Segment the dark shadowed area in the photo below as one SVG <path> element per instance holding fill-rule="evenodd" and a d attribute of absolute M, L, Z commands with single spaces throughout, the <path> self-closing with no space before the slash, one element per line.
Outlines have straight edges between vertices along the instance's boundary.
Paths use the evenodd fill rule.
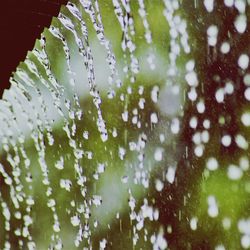
<path fill-rule="evenodd" d="M 44 28 L 50 25 L 52 17 L 58 15 L 61 4 L 66 4 L 67 0 L 9 0 L 5 1 L 1 1 L 0 29 L 1 31 L 0 38 L 0 96 L 2 96 L 4 89 L 9 87 L 9 79 L 11 75 L 15 70 L 19 63 L 25 59 L 28 50 L 32 50 L 36 39 L 40 37 L 40 35 Z"/>

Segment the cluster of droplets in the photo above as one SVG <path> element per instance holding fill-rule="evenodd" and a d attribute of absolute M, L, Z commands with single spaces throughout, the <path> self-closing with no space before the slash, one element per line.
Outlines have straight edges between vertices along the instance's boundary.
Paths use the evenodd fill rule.
<path fill-rule="evenodd" d="M 81 29 L 80 35 L 76 30 L 71 20 L 65 15 L 61 13 L 59 14 L 58 18 L 64 27 L 71 32 L 74 36 L 76 43 L 79 47 L 80 51 L 80 55 L 83 56 L 84 62 L 87 72 L 90 91 L 90 95 L 93 97 L 93 101 L 96 107 L 98 116 L 97 121 L 98 130 L 100 131 L 102 140 L 105 141 L 107 140 L 108 136 L 104 120 L 102 116 L 102 112 L 100 107 L 101 103 L 101 98 L 98 90 L 96 85 L 93 57 L 91 49 L 89 45 L 88 36 L 88 32 L 87 27 L 82 18 L 79 10 L 77 13 L 77 8 L 73 5 L 75 7 L 73 12 L 72 7 L 72 3 L 69 8 L 69 9 L 73 15 L 77 18 L 80 23 Z M 62 36 L 61 39 L 64 45 L 64 50 L 66 54 L 68 69 L 71 72 L 69 60 L 69 49 L 66 42 L 64 40 Z M 82 41 L 83 39 L 85 43 L 85 47 Z M 57 34 L 59 33 L 57 28 Z M 60 40 L 60 35 L 59 38 Z"/>
<path fill-rule="evenodd" d="M 123 69 L 123 70 L 128 78 L 130 73 L 130 80 L 133 84 L 135 81 L 135 75 L 138 74 L 139 70 L 139 63 L 138 59 L 135 55 L 136 45 L 134 41 L 135 33 L 134 20 L 132 14 L 131 6 L 129 1 L 122 0 L 121 3 L 117 0 L 113 0 L 114 11 L 117 18 L 121 27 L 121 29 L 123 33 L 123 39 L 121 44 L 123 52 L 124 52 L 124 57 L 126 64 Z"/>
<path fill-rule="evenodd" d="M 101 45 L 103 45 L 107 52 L 107 55 L 106 60 L 110 69 L 111 73 L 108 79 L 109 83 L 109 84 L 113 84 L 118 74 L 116 66 L 116 59 L 114 54 L 112 51 L 111 45 L 108 39 L 105 37 L 103 24 L 102 22 L 102 18 L 100 12 L 98 1 L 96 0 L 93 5 L 90 1 L 80 1 L 80 2 L 84 9 L 89 15 L 93 24 L 98 39 Z M 76 7 L 76 6 L 72 4 L 68 4 L 67 6 L 72 13 L 74 13 L 79 20 L 81 20 L 81 15 L 79 15 L 79 11 Z M 110 90 L 109 97 L 112 97 L 114 94 L 114 90 Z M 120 80 L 116 79 L 116 81 L 119 88 L 120 83 L 119 85 Z"/>
<path fill-rule="evenodd" d="M 74 244 L 79 247 L 86 242 L 91 249 L 94 234 L 100 225 L 98 220 L 91 221 L 91 214 L 93 210 L 102 206 L 104 197 L 88 187 L 87 167 L 83 166 L 83 160 L 95 160 L 95 152 L 84 147 L 84 142 L 92 140 L 90 131 L 84 130 L 79 140 L 77 133 L 83 114 L 76 88 L 77 82 L 77 74 L 74 70 L 72 56 L 74 52 L 65 34 L 70 35 L 78 49 L 86 71 L 89 91 L 97 118 L 93 117 L 106 154 L 110 137 L 116 138 L 120 136 L 120 128 L 109 129 L 111 124 L 106 124 L 102 107 L 102 99 L 96 83 L 96 71 L 94 63 L 94 54 L 90 45 L 89 29 L 83 15 L 87 14 L 98 41 L 105 50 L 109 73 L 107 81 L 109 83 L 108 98 L 116 98 L 116 86 L 118 90 L 123 84 L 119 77 L 115 58 L 110 41 L 106 37 L 98 1 L 80 0 L 78 4 L 69 2 L 46 31 L 60 44 L 65 61 L 68 80 L 68 86 L 62 83 L 54 72 L 48 50 L 48 38 L 43 34 L 33 51 L 29 53 L 24 63 L 17 70 L 11 81 L 12 87 L 5 92 L 0 104 L 0 135 L 1 145 L 9 169 L 0 163 L 0 173 L 9 191 L 10 202 L 6 202 L 5 193 L 0 191 L 0 202 L 5 232 L 13 231 L 18 240 L 19 248 L 25 248 L 24 238 L 29 249 L 35 249 L 36 245 L 31 232 L 33 224 L 32 211 L 37 201 L 34 195 L 34 183 L 30 158 L 25 147 L 25 143 L 28 133 L 33 141 L 41 176 L 40 183 L 45 189 L 45 195 L 52 218 L 52 232 L 50 249 L 63 249 L 61 230 L 64 221 L 60 220 L 58 203 L 52 177 L 51 165 L 58 173 L 58 186 L 64 195 L 71 198 L 69 204 L 65 204 L 65 210 L 75 231 Z M 160 107 L 162 112 L 150 108 L 148 116 L 149 123 L 143 124 L 143 113 L 147 111 L 146 88 L 140 84 L 137 93 L 133 86 L 140 71 L 140 62 L 137 53 L 135 20 L 131 0 L 113 0 L 114 13 L 123 34 L 121 45 L 125 63 L 123 71 L 129 83 L 125 91 L 117 98 L 123 105 L 120 118 L 125 128 L 129 123 L 136 132 L 136 136 L 132 136 L 126 128 L 123 144 L 117 145 L 116 155 L 110 152 L 111 158 L 118 157 L 123 166 L 131 170 L 121 176 L 120 183 L 125 186 L 129 197 L 127 205 L 131 222 L 132 245 L 136 248 L 140 239 L 151 244 L 153 249 L 166 249 L 168 245 L 163 228 L 159 224 L 160 211 L 155 205 L 154 201 L 147 198 L 138 199 L 130 186 L 142 188 L 146 193 L 151 192 L 151 185 L 156 193 L 161 193 L 169 184 L 174 184 L 177 167 L 176 163 L 166 165 L 162 174 L 152 179 L 154 165 L 165 165 L 167 136 L 163 133 L 159 133 L 161 126 L 169 128 L 169 137 L 176 138 L 180 133 L 182 128 L 181 117 L 178 111 L 162 107 L 164 93 L 179 97 L 181 90 L 179 80 L 185 82 L 186 97 L 195 112 L 188 117 L 188 128 L 191 132 L 191 153 L 198 162 L 204 158 L 204 180 L 226 166 L 226 178 L 235 183 L 245 177 L 249 169 L 249 160 L 247 154 L 249 143 L 244 129 L 250 127 L 250 113 L 246 105 L 241 109 L 239 122 L 243 129 L 233 134 L 226 128 L 227 118 L 218 115 L 218 125 L 224 129 L 217 141 L 223 150 L 230 150 L 234 144 L 241 153 L 237 161 L 227 163 L 219 161 L 223 156 L 214 156 L 212 151 L 206 150 L 213 137 L 212 130 L 215 126 L 206 114 L 210 107 L 206 106 L 206 97 L 198 73 L 198 62 L 190 57 L 181 71 L 177 64 L 180 57 L 191 52 L 188 37 L 186 20 L 179 15 L 181 1 L 173 0 L 163 0 L 164 8 L 163 13 L 169 27 L 169 64 L 166 75 L 168 81 L 164 87 L 156 84 L 150 88 L 149 99 L 153 106 Z M 212 23 L 206 27 L 206 43 L 208 51 L 212 50 L 212 58 L 208 55 L 208 65 L 219 57 L 229 56 L 233 45 L 229 34 L 225 41 L 220 41 L 219 25 Z M 56 118 L 62 121 L 62 131 L 67 138 L 66 142 L 70 152 L 70 163 L 74 172 L 72 176 L 62 175 L 68 166 L 68 156 L 59 152 L 54 163 L 50 164 L 47 154 L 56 141 L 53 134 Z M 248 28 L 246 11 L 249 1 L 241 0 L 224 0 L 225 8 L 235 8 L 238 12 L 232 24 L 240 36 L 245 34 Z M 150 48 L 147 60 L 151 71 L 156 69 L 153 50 L 153 36 L 147 16 L 146 5 L 143 0 L 138 0 L 138 12 L 143 26 L 145 41 Z M 218 75 L 214 82 L 219 83 L 211 97 L 219 107 L 235 97 L 237 89 L 233 80 L 221 80 Z M 244 102 L 250 101 L 250 92 L 249 55 L 244 51 L 236 58 L 235 63 L 242 79 Z M 206 212 L 210 219 L 218 218 L 220 214 L 220 200 L 214 193 L 206 196 Z M 245 249 L 250 247 L 249 218 L 240 218 L 237 225 L 241 238 L 241 246 Z M 98 160 L 96 167 L 91 173 L 95 188 L 110 165 Z M 204 0 L 202 4 L 208 14 L 213 14 L 217 2 L 213 0 Z M 189 226 L 194 232 L 199 226 L 198 215 L 189 219 Z M 226 231 L 232 226 L 231 218 L 223 217 L 222 226 Z M 104 238 L 98 240 L 100 250 L 107 248 L 110 239 Z M 134 93 L 139 96 L 137 104 L 131 109 L 130 98 Z M 11 228 L 12 217 L 21 222 L 23 227 Z M 4 243 L 4 249 L 11 249 L 10 241 L 7 236 Z M 74 195 L 76 187 L 80 192 L 80 202 Z M 172 233 L 173 228 L 169 224 L 166 228 L 167 233 Z M 186 146 L 185 159 L 189 158 L 190 151 Z M 169 115 L 167 122 L 161 117 L 163 113 Z M 224 245 L 217 245 L 215 249 L 225 249 Z M 153 231 L 146 224 L 156 225 Z"/>
<path fill-rule="evenodd" d="M 213 53 L 208 55 L 206 63 L 210 65 L 217 60 L 221 63 L 224 59 L 232 56 L 235 66 L 239 75 L 237 80 L 224 79 L 217 75 L 211 76 L 217 85 L 213 93 L 204 93 L 203 83 L 199 83 L 198 76 L 195 69 L 195 64 L 194 60 L 190 60 L 186 65 L 186 74 L 185 78 L 190 88 L 187 94 L 188 99 L 196 109 L 189 119 L 189 125 L 192 135 L 193 153 L 196 158 L 205 159 L 205 167 L 204 174 L 206 181 L 210 182 L 215 175 L 214 171 L 223 172 L 231 183 L 236 186 L 239 180 L 244 180 L 246 174 L 249 169 L 249 158 L 246 153 L 249 148 L 249 142 L 247 138 L 246 130 L 250 125 L 250 117 L 247 103 L 250 99 L 249 82 L 249 55 L 245 50 L 234 56 L 233 51 L 234 42 L 229 30 L 223 41 L 220 37 L 220 24 L 217 25 L 213 19 L 210 19 L 211 24 L 206 25 L 207 46 Z M 235 160 L 233 156 L 230 161 L 230 156 L 222 155 L 217 156 L 219 153 L 211 150 L 211 144 L 206 149 L 206 146 L 214 135 L 211 132 L 211 127 L 217 128 L 217 124 L 212 124 L 208 115 L 206 118 L 206 111 L 212 107 L 206 107 L 206 94 L 213 94 L 214 106 L 223 107 L 227 107 L 227 102 L 231 102 L 233 98 L 238 98 L 240 87 L 243 92 L 243 98 L 240 97 L 245 104 L 240 108 L 239 119 L 233 121 L 239 128 L 236 132 L 232 132 L 229 125 L 230 119 L 223 114 L 218 114 L 218 127 L 222 128 L 222 132 L 216 140 L 222 150 L 236 150 L 241 153 Z M 225 9 L 230 8 L 236 10 L 236 14 L 233 23 L 234 30 L 237 32 L 237 36 L 241 37 L 246 34 L 248 28 L 248 24 L 246 12 L 249 2 L 244 0 L 224 0 Z M 220 197 L 213 193 L 206 196 L 207 214 L 211 219 L 224 215 Z M 238 229 L 241 234 L 241 247 L 247 250 L 250 246 L 249 233 L 247 229 L 249 226 L 249 218 L 242 219 L 238 218 Z M 208 0 L 204 0 L 203 3 L 208 16 L 213 14 L 219 1 Z M 222 228 L 226 231 L 233 227 L 232 223 L 234 219 L 229 217 L 222 218 Z M 190 219 L 190 228 L 195 231 L 199 226 L 199 216 L 195 216 Z M 215 249 L 226 249 L 225 245 L 221 244 L 215 247 Z M 248 194 L 249 192 L 246 186 L 245 190 Z M 229 118 L 236 119 L 231 117 L 231 114 L 228 114 Z M 237 106 L 232 107 L 237 110 Z M 208 176 L 212 176 L 210 180 Z"/>
<path fill-rule="evenodd" d="M 129 191 L 129 195 L 130 195 L 128 203 L 131 211 L 130 214 L 130 219 L 132 224 L 133 240 L 133 246 L 137 246 L 136 245 L 139 239 L 139 233 L 141 238 L 142 236 L 144 242 L 150 241 L 153 246 L 153 249 L 166 249 L 167 247 L 167 242 L 165 238 L 164 237 L 164 233 L 163 228 L 159 228 L 159 232 L 155 233 L 155 232 L 151 235 L 147 228 L 145 226 L 148 220 L 152 222 L 153 221 L 158 221 L 159 217 L 159 210 L 150 205 L 149 206 L 149 201 L 145 198 L 144 197 L 143 203 L 138 210 L 135 198 L 132 195 L 130 189 Z"/>
<path fill-rule="evenodd" d="M 25 148 L 26 135 L 29 134 L 33 141 L 41 174 L 40 182 L 44 186 L 47 206 L 51 212 L 53 220 L 50 249 L 62 249 L 63 245 L 60 235 L 61 229 L 61 223 L 58 213 L 58 206 L 55 195 L 55 191 L 52 184 L 50 164 L 47 158 L 47 146 L 53 146 L 55 142 L 52 130 L 56 119 L 60 119 L 64 122 L 62 128 L 68 140 L 68 144 L 71 149 L 76 180 L 65 177 L 57 180 L 62 192 L 72 193 L 76 181 L 84 201 L 78 204 L 73 200 L 65 208 L 70 215 L 70 224 L 78 229 L 74 242 L 76 247 L 79 247 L 83 239 L 87 239 L 88 244 L 91 245 L 91 232 L 89 224 L 91 206 L 100 206 L 103 198 L 97 194 L 87 198 L 86 176 L 84 175 L 80 160 L 84 157 L 92 160 L 92 152 L 84 151 L 82 143 L 75 139 L 78 128 L 76 122 L 82 120 L 82 112 L 76 89 L 76 74 L 72 66 L 72 49 L 65 36 L 65 31 L 72 35 L 82 57 L 86 68 L 90 94 L 97 111 L 97 126 L 103 142 L 107 141 L 108 135 L 101 109 L 101 98 L 96 83 L 93 57 L 89 42 L 88 28 L 82 17 L 82 12 L 76 4 L 68 3 L 65 7 L 67 11 L 61 12 L 57 18 L 53 19 L 53 23 L 46 31 L 56 40 L 60 43 L 66 63 L 66 69 L 69 80 L 69 86 L 64 86 L 53 71 L 53 66 L 48 52 L 47 41 L 47 36 L 42 34 L 35 48 L 28 55 L 22 66 L 18 68 L 11 82 L 12 86 L 10 90 L 6 91 L 0 105 L 1 127 L 1 137 L 2 147 L 6 154 L 6 159 L 12 170 L 11 175 L 1 163 L 0 172 L 9 190 L 14 209 L 10 209 L 1 192 L 0 197 L 2 212 L 5 220 L 3 224 L 7 232 L 11 230 L 11 221 L 12 215 L 18 220 L 23 220 L 23 228 L 14 228 L 14 234 L 20 239 L 18 243 L 20 248 L 25 247 L 22 238 L 28 238 L 27 249 L 35 249 L 36 245 L 33 239 L 30 229 L 34 223 L 31 212 L 37 201 L 32 195 L 34 191 L 33 176 L 30 166 L 31 162 Z M 131 73 L 130 82 L 136 81 L 134 75 L 139 72 L 139 63 L 134 53 L 136 47 L 133 41 L 135 34 L 134 24 L 129 1 L 113 2 L 116 15 L 120 23 L 124 36 L 122 43 L 123 55 L 129 54 L 129 63 L 124 71 Z M 81 0 L 79 4 L 89 16 L 100 44 L 104 46 L 107 53 L 106 59 L 111 73 L 108 80 L 111 86 L 115 81 L 119 88 L 121 84 L 117 76 L 116 61 L 110 43 L 105 36 L 98 2 L 86 1 Z M 138 153 L 139 164 L 135 171 L 134 184 L 142 184 L 145 188 L 149 188 L 149 174 L 144 167 L 144 152 L 147 135 L 141 132 L 137 143 L 129 142 L 130 150 Z M 134 230 L 134 243 L 138 235 L 135 230 L 141 230 L 143 226 L 143 220 L 147 218 L 157 220 L 159 213 L 156 208 L 154 212 L 146 203 L 136 217 L 137 223 Z M 148 44 L 152 44 L 151 33 L 147 19 L 144 1 L 139 0 L 139 14 L 142 20 L 145 31 L 145 39 Z M 161 231 L 158 235 L 152 235 L 151 241 L 155 248 L 159 245 L 161 250 L 166 248 L 166 242 Z M 64 171 L 66 158 L 62 154 L 54 164 L 55 169 L 60 172 Z M 142 127 L 139 118 L 138 109 L 134 109 L 132 121 L 138 128 Z M 99 164 L 97 170 L 93 176 L 97 181 L 105 169 L 104 164 Z M 156 113 L 151 113 L 151 124 L 157 124 L 158 118 Z M 120 146 L 119 153 L 120 160 L 124 159 L 126 152 L 124 148 Z M 140 110 L 144 109 L 145 98 L 141 98 L 138 104 Z M 24 187 L 20 178 L 24 172 L 27 190 L 23 191 Z M 4 249 L 11 249 L 11 244 L 7 237 L 4 244 Z M 152 54 L 148 60 L 151 69 L 155 68 Z M 104 249 L 108 241 L 104 238 L 100 243 L 100 249 Z M 122 119 L 126 122 L 128 118 L 128 110 L 123 113 Z M 109 97 L 114 97 L 114 90 L 110 89 Z M 122 183 L 127 183 L 128 176 L 122 178 Z M 84 131 L 83 138 L 88 139 L 88 132 Z M 20 168 L 22 161 L 26 169 Z M 152 92 L 152 100 L 157 99 Z M 115 138 L 116 129 L 112 133 Z M 93 226 L 98 227 L 96 221 Z M 160 160 L 158 155 L 155 160 Z"/>
<path fill-rule="evenodd" d="M 169 54 L 170 66 L 168 72 L 168 76 L 173 77 L 177 75 L 178 75 L 176 61 L 181 52 L 181 48 L 183 48 L 184 52 L 188 54 L 190 53 L 190 47 L 188 41 L 187 25 L 185 20 L 181 18 L 181 16 L 176 13 L 180 7 L 180 4 L 178 0 L 172 1 L 168 0 L 164 0 L 165 8 L 164 12 L 163 13 L 167 21 L 169 26 L 170 44 L 170 50 Z"/>
<path fill-rule="evenodd" d="M 144 28 L 145 31 L 144 36 L 146 40 L 147 44 L 152 45 L 153 42 L 152 37 L 152 35 L 149 24 L 147 17 L 147 13 L 145 7 L 144 1 L 142 0 L 138 0 L 139 8 L 138 12 L 142 20 Z M 155 60 L 154 54 L 152 50 L 152 46 L 150 48 L 150 52 L 147 58 L 147 63 L 148 61 L 151 70 L 154 70 L 156 66 L 155 67 L 154 58 Z"/>
<path fill-rule="evenodd" d="M 164 7 L 163 13 L 167 22 L 169 26 L 169 55 L 168 53 L 169 61 L 169 66 L 167 72 L 167 81 L 166 85 L 169 86 L 165 91 L 167 93 L 162 92 L 162 98 L 169 98 L 169 95 L 174 96 L 173 100 L 174 99 L 181 99 L 182 92 L 179 83 L 178 85 L 176 79 L 179 79 L 179 81 L 183 81 L 183 79 L 180 79 L 183 74 L 177 65 L 177 61 L 180 56 L 184 54 L 190 54 L 191 50 L 188 40 L 187 25 L 186 20 L 179 15 L 178 11 L 180 7 L 180 1 L 174 1 L 164 0 Z M 173 110 L 170 109 L 168 110 L 164 108 L 165 112 L 171 116 L 173 116 L 170 127 L 171 129 L 171 133 L 175 135 L 179 135 L 181 125 L 180 122 L 180 112 L 176 112 L 181 110 L 181 103 L 174 104 L 170 102 L 166 104 L 173 107 Z M 195 88 L 198 83 L 197 78 L 193 69 L 194 67 L 192 59 L 186 65 L 187 73 L 185 79 L 191 87 L 190 93 L 196 95 L 192 92 L 195 92 Z M 158 102 L 157 98 L 152 98 L 154 102 Z"/>
<path fill-rule="evenodd" d="M 31 211 L 34 204 L 34 200 L 31 195 L 32 191 L 32 175 L 30 171 L 30 161 L 27 156 L 24 146 L 24 135 L 19 127 L 21 123 L 18 124 L 22 118 L 26 121 L 31 131 L 31 136 L 34 140 L 36 148 L 40 151 L 41 155 L 43 155 L 42 145 L 43 147 L 44 145 L 41 141 L 40 146 L 36 139 L 43 141 L 43 136 L 42 119 L 38 112 L 37 108 L 33 105 L 27 99 L 28 94 L 24 96 L 23 92 L 25 88 L 19 88 L 19 85 L 12 82 L 13 86 L 5 95 L 3 103 L 9 104 L 5 107 L 10 111 L 5 110 L 5 114 L 12 114 L 7 122 L 9 131 L 16 131 L 16 133 L 6 133 L 7 137 L 2 140 L 4 142 L 3 149 L 6 153 L 6 159 L 12 168 L 12 179 L 1 164 L 1 172 L 4 178 L 5 183 L 10 187 L 10 196 L 15 207 L 13 213 L 15 219 L 19 220 L 23 219 L 24 227 L 15 229 L 14 232 L 17 237 L 22 237 L 28 239 L 27 247 L 34 250 L 35 244 L 32 240 L 32 236 L 28 228 L 34 223 L 31 217 Z M 24 186 L 20 178 L 21 174 L 26 172 L 26 176 L 25 181 L 29 188 L 29 192 L 24 192 Z M 8 209 L 5 205 L 6 217 L 6 227 L 9 223 L 7 222 L 13 214 L 6 214 Z M 25 170 L 19 168 L 21 161 L 24 161 Z M 23 247 L 24 242 L 20 239 L 18 243 L 20 247 Z M 46 173 L 44 175 L 44 181 L 48 185 L 48 181 Z M 26 207 L 23 215 L 20 210 L 22 206 Z M 41 156 L 40 161 L 42 169 L 47 168 L 42 164 Z M 8 249 L 7 245 L 9 244 L 8 240 L 5 241 L 6 249 Z M 54 217 L 57 218 L 55 210 Z M 50 133 L 50 129 L 48 129 L 48 135 Z M 6 228 L 7 232 L 11 228 Z M 27 76 L 23 73 L 22 77 Z M 48 128 L 48 124 L 45 123 L 47 127 Z M 49 137 L 51 140 L 51 135 Z"/>

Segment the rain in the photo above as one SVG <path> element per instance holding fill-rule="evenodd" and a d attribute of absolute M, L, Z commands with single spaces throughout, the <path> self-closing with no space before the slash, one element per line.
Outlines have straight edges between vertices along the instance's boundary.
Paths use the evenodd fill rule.
<path fill-rule="evenodd" d="M 249 59 L 250 54 L 248 18 L 250 9 L 250 0 L 204 0 L 200 1 L 164 0 L 108 0 L 70 0 L 66 5 L 62 5 L 59 13 L 37 39 L 34 46 L 10 77 L 10 88 L 4 90 L 0 105 L 0 249 L 155 249 L 250 249 L 250 176 L 249 172 L 250 82 Z"/>

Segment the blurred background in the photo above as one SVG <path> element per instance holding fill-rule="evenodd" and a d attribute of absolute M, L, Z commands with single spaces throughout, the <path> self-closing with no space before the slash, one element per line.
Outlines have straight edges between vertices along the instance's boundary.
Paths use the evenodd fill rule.
<path fill-rule="evenodd" d="M 250 234 L 249 199 L 250 187 L 249 164 L 249 128 L 250 124 L 249 95 L 250 76 L 249 69 L 249 3 L 243 0 L 229 1 L 141 1 L 82 1 L 72 0 L 66 6 L 54 1 L 13 2 L 9 1 L 2 29 L 5 34 L 1 48 L 8 55 L 1 58 L 4 71 L 3 78 L 7 76 L 8 70 L 14 72 L 10 80 L 11 88 L 5 91 L 0 102 L 0 144 L 1 148 L 0 173 L 0 249 L 7 249 L 239 249 L 250 249 Z M 18 52 L 20 47 L 27 52 Z"/>

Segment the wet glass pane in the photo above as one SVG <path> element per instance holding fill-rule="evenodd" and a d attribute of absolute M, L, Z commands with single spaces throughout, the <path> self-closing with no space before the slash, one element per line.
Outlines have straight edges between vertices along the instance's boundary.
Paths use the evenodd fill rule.
<path fill-rule="evenodd" d="M 186 249 L 250 249 L 250 177 L 249 173 L 250 81 L 249 61 L 250 45 L 249 15 L 250 0 L 196 0 L 192 1 L 172 0 L 73 0 L 61 6 L 59 13 L 37 39 L 34 47 L 20 63 L 10 78 L 10 88 L 4 91 L 0 106 L 0 249 Z"/>

